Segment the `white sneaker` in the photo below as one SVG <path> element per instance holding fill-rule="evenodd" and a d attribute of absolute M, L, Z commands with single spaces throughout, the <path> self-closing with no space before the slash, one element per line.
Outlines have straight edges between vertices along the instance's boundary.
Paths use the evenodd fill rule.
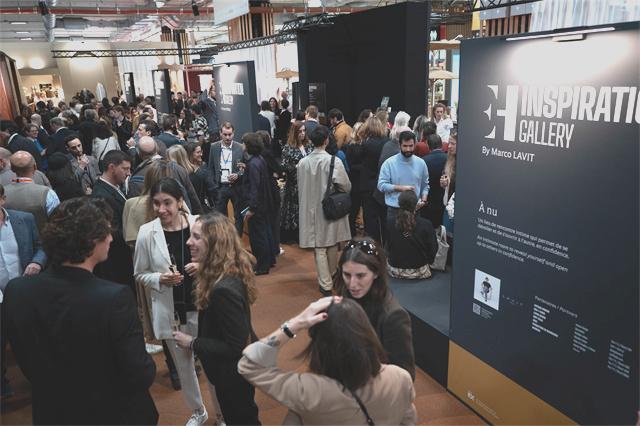
<path fill-rule="evenodd" d="M 160 345 L 145 343 L 146 352 L 153 355 L 159 353 L 163 351 L 163 347 Z"/>
<path fill-rule="evenodd" d="M 216 419 L 214 423 L 215 426 L 226 426 L 226 424 L 224 421 L 224 419 L 221 413 L 217 413 L 216 415 Z"/>
<path fill-rule="evenodd" d="M 194 411 L 194 412 L 188 420 L 186 424 L 186 426 L 199 426 L 204 425 L 208 418 L 208 414 L 206 410 L 203 406 L 201 414 L 197 411 Z"/>
<path fill-rule="evenodd" d="M 281 246 L 280 249 L 278 256 L 284 255 L 285 251 Z"/>

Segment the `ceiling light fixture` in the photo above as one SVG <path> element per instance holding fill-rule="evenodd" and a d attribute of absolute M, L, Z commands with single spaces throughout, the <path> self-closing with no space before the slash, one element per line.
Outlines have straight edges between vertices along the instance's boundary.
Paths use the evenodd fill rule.
<path fill-rule="evenodd" d="M 581 30 L 565 32 L 552 33 L 536 35 L 517 37 L 512 37 L 506 38 L 506 41 L 515 41 L 531 39 L 548 38 L 558 38 L 558 41 L 564 41 L 561 39 L 565 36 L 570 36 L 591 33 L 613 31 L 616 29 L 613 27 L 604 27 L 602 28 L 598 28 Z"/>
<path fill-rule="evenodd" d="M 28 31 L 17 31 L 16 34 L 22 35 L 29 34 L 31 33 Z"/>
<path fill-rule="evenodd" d="M 12 25 L 26 25 L 27 23 L 28 22 L 20 21 L 14 21 L 16 22 L 11 22 Z"/>
<path fill-rule="evenodd" d="M 21 41 L 30 41 L 33 39 L 30 37 L 26 37 L 28 38 L 20 38 Z"/>
<path fill-rule="evenodd" d="M 200 14 L 198 7 L 195 0 L 192 0 L 192 4 L 191 5 L 194 17 L 195 16 L 199 16 Z"/>
<path fill-rule="evenodd" d="M 155 4 L 157 8 L 161 8 L 165 5 L 165 1 L 155 1 Z"/>
<path fill-rule="evenodd" d="M 38 2 L 38 8 L 42 16 L 46 16 L 50 14 L 49 9 L 46 2 L 42 0 Z"/>

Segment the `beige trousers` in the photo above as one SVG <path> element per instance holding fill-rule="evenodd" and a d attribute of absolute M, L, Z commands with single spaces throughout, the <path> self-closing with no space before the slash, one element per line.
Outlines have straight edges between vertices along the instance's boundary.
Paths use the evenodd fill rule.
<path fill-rule="evenodd" d="M 185 349 L 178 347 L 175 339 L 167 339 L 166 343 L 173 359 L 179 376 L 182 388 L 182 393 L 187 406 L 193 411 L 201 408 L 204 406 L 198 381 L 195 370 L 194 353 L 189 349 Z M 179 330 L 192 336 L 197 336 L 198 328 L 198 312 L 187 312 L 187 324 L 181 325 Z"/>
<path fill-rule="evenodd" d="M 319 248 L 314 248 L 314 255 L 319 285 L 325 290 L 332 290 L 333 284 L 332 277 L 337 268 L 338 254 L 338 247 L 337 244 L 329 247 Z"/>

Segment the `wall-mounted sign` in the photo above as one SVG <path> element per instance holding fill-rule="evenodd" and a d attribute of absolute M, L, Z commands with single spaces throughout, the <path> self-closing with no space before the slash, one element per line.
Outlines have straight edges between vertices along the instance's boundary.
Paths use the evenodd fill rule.
<path fill-rule="evenodd" d="M 171 113 L 170 94 L 171 87 L 169 70 L 166 69 L 152 70 L 154 89 L 154 93 L 156 101 L 156 108 L 158 112 L 165 113 Z"/>
<path fill-rule="evenodd" d="M 255 69 L 253 61 L 241 62 L 224 64 L 214 67 L 213 72 L 217 94 L 218 108 L 218 114 L 220 125 L 227 120 L 235 126 L 235 138 L 238 142 L 244 133 L 253 132 L 256 128 L 258 111 L 255 75 Z"/>

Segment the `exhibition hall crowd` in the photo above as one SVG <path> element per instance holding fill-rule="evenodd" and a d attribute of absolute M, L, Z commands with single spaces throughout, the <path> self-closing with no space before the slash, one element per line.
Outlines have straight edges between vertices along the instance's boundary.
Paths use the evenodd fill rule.
<path fill-rule="evenodd" d="M 255 387 L 288 408 L 285 424 L 415 424 L 415 367 L 410 317 L 388 289 L 389 280 L 427 280 L 450 265 L 455 200 L 456 130 L 445 105 L 437 104 L 418 117 L 384 108 L 364 109 L 354 123 L 347 123 L 338 105 L 322 115 L 314 104 L 293 112 L 285 91 L 260 104 L 258 117 L 247 117 L 255 131 L 238 135 L 237 124 L 220 120 L 214 83 L 200 93 L 171 93 L 170 114 L 159 113 L 153 97 L 138 96 L 132 104 L 118 97 L 99 99 L 85 89 L 66 103 L 38 102 L 33 108 L 25 106 L 14 121 L 0 121 L 0 280 L 2 324 L 2 400 L 14 397 L 4 354 L 10 350 L 31 387 L 33 424 L 158 424 L 158 412 L 149 390 L 157 375 L 152 354 L 163 352 L 174 390 L 180 391 L 191 416 L 183 421 L 188 425 L 214 424 L 260 425 Z M 272 268 L 296 246 L 313 251 L 319 298 L 266 336 L 255 335 L 250 308 L 260 297 L 256 276 L 280 273 Z M 309 365 L 304 373 L 277 368 L 278 352 L 300 332 L 311 337 L 303 354 Z M 206 404 L 199 384 L 203 370 L 213 401 Z"/>

